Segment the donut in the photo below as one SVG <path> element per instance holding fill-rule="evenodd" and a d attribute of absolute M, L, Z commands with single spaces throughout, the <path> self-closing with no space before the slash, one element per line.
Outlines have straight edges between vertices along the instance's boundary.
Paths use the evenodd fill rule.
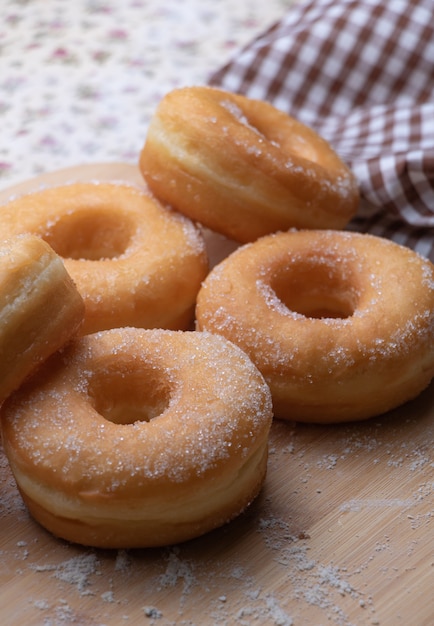
<path fill-rule="evenodd" d="M 266 473 L 268 438 L 272 417 L 270 392 L 261 374 L 241 350 L 221 337 L 205 333 L 156 329 L 123 328 L 103 331 L 76 339 L 62 351 L 55 354 L 32 378 L 7 400 L 0 413 L 4 447 L 18 486 L 31 514 L 44 527 L 58 537 L 84 545 L 107 548 L 126 548 L 161 546 L 188 540 L 221 526 L 242 512 L 259 493 Z"/>
<path fill-rule="evenodd" d="M 203 236 L 191 221 L 158 203 L 146 190 L 132 185 L 113 182 L 78 182 L 42 189 L 16 198 L 0 207 L 0 216 L 3 237 L 27 232 L 40 236 L 61 256 L 85 303 L 85 315 L 81 333 L 87 334 L 116 327 L 135 326 L 147 328 L 158 327 L 173 329 L 186 329 L 193 319 L 196 294 L 208 270 L 208 264 Z"/>
<path fill-rule="evenodd" d="M 384 413 L 417 396 L 430 382 L 434 374 L 434 265 L 409 249 L 376 236 L 344 231 L 308 230 L 273 234 L 241 247 L 211 271 L 198 294 L 196 312 L 198 329 L 220 334 L 241 347 L 261 371 L 271 390 L 275 417 L 293 421 L 326 423 L 362 420 Z"/>
<path fill-rule="evenodd" d="M 66 270 L 62 261 L 49 245 L 36 236 L 24 235 L 0 243 L 0 404 L 34 371 L 36 367 L 67 342 L 78 330 L 84 316 L 84 307 L 82 299 Z"/>
<path fill-rule="evenodd" d="M 357 210 L 359 199 L 358 186 L 355 177 L 326 141 L 309 128 L 266 102 L 210 87 L 186 87 L 171 91 L 160 102 L 150 122 L 146 138 L 139 157 L 140 171 L 154 195 L 185 215 L 213 230 L 241 243 L 251 242 L 262 236 L 291 228 L 340 229 L 346 225 Z"/>

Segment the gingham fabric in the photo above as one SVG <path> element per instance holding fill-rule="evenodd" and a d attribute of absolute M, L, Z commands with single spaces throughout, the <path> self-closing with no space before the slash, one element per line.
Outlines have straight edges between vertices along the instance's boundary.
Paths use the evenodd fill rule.
<path fill-rule="evenodd" d="M 357 176 L 362 196 L 360 210 L 349 228 L 390 238 L 415 250 L 434 261 L 434 0 L 298 0 L 282 19 L 240 51 L 232 61 L 211 75 L 209 84 L 268 101 L 312 127 L 329 142 Z"/>

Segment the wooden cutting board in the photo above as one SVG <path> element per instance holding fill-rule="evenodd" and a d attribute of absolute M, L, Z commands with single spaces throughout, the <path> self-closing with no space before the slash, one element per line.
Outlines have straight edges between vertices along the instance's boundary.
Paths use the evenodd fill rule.
<path fill-rule="evenodd" d="M 320 426 L 275 422 L 271 433 L 268 477 L 261 495 L 245 514 L 227 526 L 191 542 L 162 549 L 122 551 L 102 551 L 73 546 L 52 537 L 30 519 L 17 492 L 5 458 L 0 449 L 0 616 L 2 625 L 25 626 L 153 624 L 163 625 L 245 625 L 311 626 L 330 625 L 431 626 L 434 622 L 434 383 L 419 398 L 386 415 L 366 422 L 333 426 Z M 11 196 L 43 186 L 74 180 L 112 179 L 142 182 L 135 165 L 103 164 L 66 169 L 0 192 L 0 203 Z M 228 241 L 206 233 L 213 264 L 235 247 Z"/>

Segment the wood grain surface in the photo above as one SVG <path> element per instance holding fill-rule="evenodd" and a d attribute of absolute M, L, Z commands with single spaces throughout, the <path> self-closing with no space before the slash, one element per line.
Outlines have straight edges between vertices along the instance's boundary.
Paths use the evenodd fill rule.
<path fill-rule="evenodd" d="M 91 550 L 57 540 L 30 519 L 18 493 L 5 458 L 0 449 L 0 618 L 3 626 L 108 625 L 242 625 L 313 626 L 328 625 L 431 626 L 434 622 L 434 383 L 415 400 L 386 415 L 365 422 L 332 426 L 320 426 L 275 422 L 271 431 L 269 466 L 265 487 L 256 502 L 239 519 L 201 538 L 182 545 L 150 550 L 112 551 Z M 102 164 L 59 171 L 0 192 L 0 202 L 43 185 L 79 179 L 115 179 L 142 182 L 134 165 Z M 210 234 L 209 241 L 213 263 L 225 255 L 234 245 Z"/>

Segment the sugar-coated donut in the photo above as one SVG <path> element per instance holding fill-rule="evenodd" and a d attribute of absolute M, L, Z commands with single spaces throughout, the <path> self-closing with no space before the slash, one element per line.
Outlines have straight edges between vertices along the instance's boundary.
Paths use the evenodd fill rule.
<path fill-rule="evenodd" d="M 157 546 L 191 539 L 219 526 L 241 513 L 260 491 L 266 473 L 268 438 L 272 417 L 270 392 L 258 370 L 241 350 L 223 338 L 206 333 L 126 328 L 106 331 L 79 338 L 45 364 L 34 377 L 7 400 L 1 412 L 2 433 L 5 450 L 21 493 L 35 519 L 57 536 L 73 542 L 97 547 L 118 548 Z"/>
<path fill-rule="evenodd" d="M 51 249 L 49 245 L 36 236 L 24 235 L 0 243 L 0 405 L 27 377 L 35 368 L 69 340 L 78 330 L 83 319 L 84 309 L 83 301 L 66 270 L 60 257 Z"/>
<path fill-rule="evenodd" d="M 430 382 L 434 374 L 434 266 L 411 250 L 378 237 L 341 231 L 292 231 L 265 237 L 236 251 L 209 274 L 198 296 L 196 312 L 198 328 L 221 334 L 241 347 L 258 367 L 271 389 L 275 415 L 288 420 L 326 423 L 364 419 L 383 413 L 417 396 Z"/>
<path fill-rule="evenodd" d="M 83 334 L 116 327 L 129 326 L 186 329 L 193 319 L 195 298 L 201 282 L 209 269 L 203 238 L 198 230 L 188 219 L 161 205 L 146 191 L 127 184 L 87 182 L 69 184 L 40 190 L 15 199 L 0 208 L 1 234 L 5 237 L 27 232 L 39 235 L 64 259 L 65 265 L 85 303 L 85 318 L 82 329 Z"/>
<path fill-rule="evenodd" d="M 270 233 L 291 228 L 343 228 L 355 214 L 359 200 L 358 186 L 354 176 L 329 145 L 311 129 L 265 102 L 210 87 L 185 87 L 168 93 L 161 101 L 151 120 L 139 161 L 140 169 L 149 187 L 156 196 L 192 219 L 234 240 L 245 243 Z"/>

